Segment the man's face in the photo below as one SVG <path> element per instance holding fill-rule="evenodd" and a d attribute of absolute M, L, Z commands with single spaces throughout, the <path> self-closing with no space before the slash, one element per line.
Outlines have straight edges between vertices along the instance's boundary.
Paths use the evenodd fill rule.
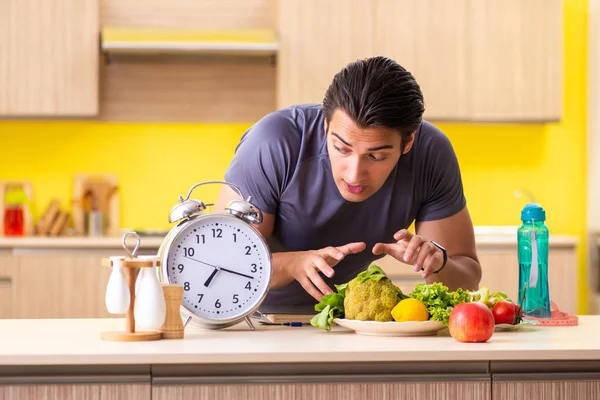
<path fill-rule="evenodd" d="M 325 122 L 328 151 L 334 180 L 343 198 L 351 202 L 361 202 L 367 199 L 382 187 L 390 173 L 398 161 L 401 154 L 401 134 L 397 131 L 388 128 L 380 127 L 361 129 L 355 123 L 346 113 L 338 109 L 333 114 L 328 126 Z M 414 133 L 405 147 L 404 153 L 409 151 L 414 139 Z"/>

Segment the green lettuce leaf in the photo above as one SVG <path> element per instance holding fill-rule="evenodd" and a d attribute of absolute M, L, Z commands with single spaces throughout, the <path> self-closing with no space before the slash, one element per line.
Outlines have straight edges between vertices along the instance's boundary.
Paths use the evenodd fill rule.
<path fill-rule="evenodd" d="M 362 272 L 357 275 L 357 283 L 359 284 L 364 282 L 368 280 L 372 280 L 377 282 L 383 279 L 387 279 L 387 276 L 383 270 L 379 266 L 375 265 L 371 265 L 367 270 Z"/>
<path fill-rule="evenodd" d="M 419 283 L 408 297 L 414 298 L 424 303 L 430 315 L 431 320 L 442 322 L 446 326 L 448 325 L 449 315 L 455 305 L 461 303 L 470 301 L 471 296 L 469 292 L 459 289 L 454 292 L 450 292 L 446 286 L 438 282 L 430 284 Z"/>
<path fill-rule="evenodd" d="M 344 318 L 344 303 L 345 285 L 338 285 L 344 287 L 342 288 L 335 286 L 338 292 L 323 296 L 320 302 L 315 305 L 315 311 L 320 312 L 312 318 L 310 322 L 312 326 L 323 330 L 330 331 L 332 326 L 334 325 L 334 318 Z"/>

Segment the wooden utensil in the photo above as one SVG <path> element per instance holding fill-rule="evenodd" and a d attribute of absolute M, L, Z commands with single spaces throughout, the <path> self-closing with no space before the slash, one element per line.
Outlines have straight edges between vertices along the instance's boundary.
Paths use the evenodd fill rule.
<path fill-rule="evenodd" d="M 116 175 L 110 174 L 78 174 L 74 176 L 73 197 L 73 224 L 74 230 L 77 235 L 82 235 L 86 234 L 85 224 L 87 213 L 92 210 L 99 211 L 104 215 L 106 223 L 105 235 L 114 235 L 119 234 L 120 226 L 120 209 L 118 191 L 118 179 Z"/>

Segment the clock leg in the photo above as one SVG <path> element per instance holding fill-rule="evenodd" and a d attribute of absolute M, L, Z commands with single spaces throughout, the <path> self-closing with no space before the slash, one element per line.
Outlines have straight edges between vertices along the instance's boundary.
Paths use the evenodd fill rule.
<path fill-rule="evenodd" d="M 184 330 L 186 328 L 190 321 L 191 321 L 192 317 L 190 314 L 189 317 L 188 315 L 183 325 L 184 326 Z"/>
<path fill-rule="evenodd" d="M 253 325 L 249 316 L 246 316 L 244 319 L 251 329 L 252 330 L 254 331 L 255 329 L 254 325 Z"/>

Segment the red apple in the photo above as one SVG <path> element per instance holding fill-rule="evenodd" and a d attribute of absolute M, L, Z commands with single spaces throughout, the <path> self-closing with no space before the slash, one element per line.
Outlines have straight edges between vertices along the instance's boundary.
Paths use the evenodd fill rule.
<path fill-rule="evenodd" d="M 449 331 L 451 336 L 456 340 L 460 342 L 486 342 L 492 337 L 495 327 L 495 322 L 493 314 L 485 304 L 477 302 L 459 303 L 454 307 L 449 316 Z"/>

